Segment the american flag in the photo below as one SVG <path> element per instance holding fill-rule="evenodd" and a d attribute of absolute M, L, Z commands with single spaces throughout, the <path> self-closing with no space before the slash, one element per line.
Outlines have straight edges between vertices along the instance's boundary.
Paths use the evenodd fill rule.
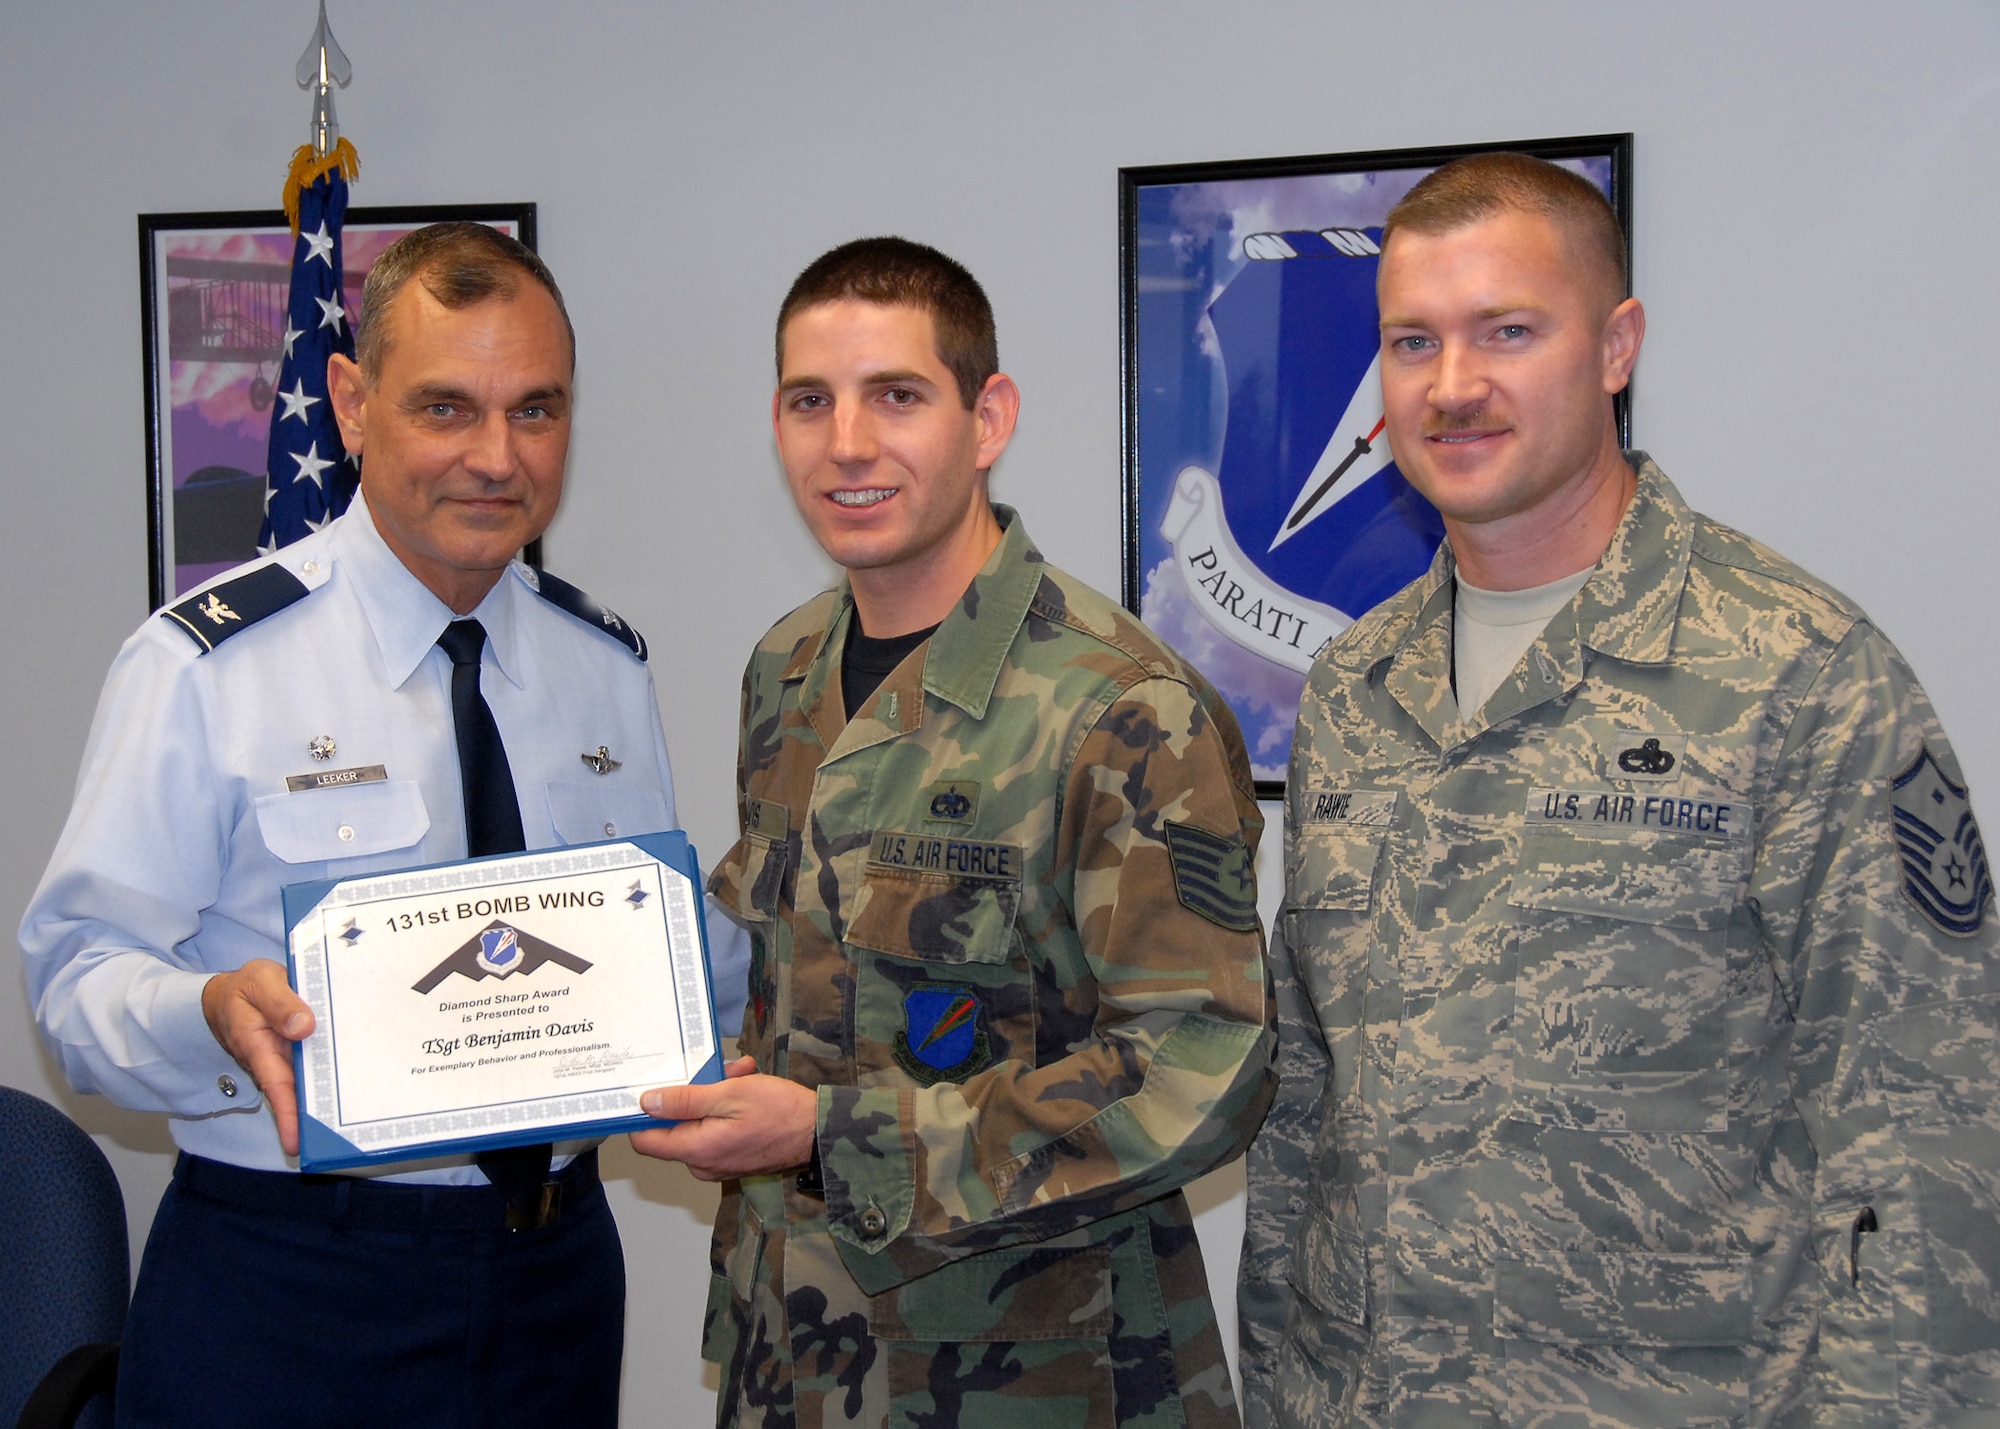
<path fill-rule="evenodd" d="M 348 203 L 347 179 L 356 169 L 352 146 L 342 139 L 336 153 L 314 161 L 309 146 L 294 164 L 287 195 L 297 199 L 296 242 L 292 259 L 288 316 L 268 449 L 264 517 L 257 545 L 266 554 L 317 530 L 346 509 L 358 484 L 358 459 L 348 459 L 328 399 L 327 366 L 332 353 L 353 357 L 352 316 L 343 308 L 341 227 Z"/>

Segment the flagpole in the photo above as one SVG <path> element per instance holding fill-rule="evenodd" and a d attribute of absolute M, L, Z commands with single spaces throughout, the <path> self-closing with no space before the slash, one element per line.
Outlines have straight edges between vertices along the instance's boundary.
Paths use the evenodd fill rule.
<path fill-rule="evenodd" d="M 257 547 L 266 555 L 322 527 L 345 510 L 358 486 L 358 465 L 344 449 L 329 398 L 326 367 L 333 354 L 354 357 L 352 324 L 344 303 L 341 229 L 348 202 L 348 183 L 358 176 L 358 154 L 339 134 L 333 88 L 351 83 L 352 68 L 329 27 L 324 0 L 320 0 L 316 27 L 294 70 L 296 82 L 313 93 L 310 141 L 294 152 L 285 185 L 283 204 L 294 240 L 286 324 L 267 454 L 264 516 Z"/>

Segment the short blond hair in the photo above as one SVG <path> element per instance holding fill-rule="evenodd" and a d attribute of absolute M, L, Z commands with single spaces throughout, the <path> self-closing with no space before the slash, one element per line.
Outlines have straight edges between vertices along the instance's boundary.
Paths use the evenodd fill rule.
<path fill-rule="evenodd" d="M 1469 156 L 1450 162 L 1423 178 L 1391 211 L 1383 226 L 1383 250 L 1399 230 L 1439 236 L 1510 211 L 1547 218 L 1559 231 L 1573 256 L 1597 271 L 1610 291 L 1610 307 L 1630 294 L 1626 244 L 1615 213 L 1602 192 L 1588 180 L 1556 164 L 1523 154 L 1503 151 Z"/>

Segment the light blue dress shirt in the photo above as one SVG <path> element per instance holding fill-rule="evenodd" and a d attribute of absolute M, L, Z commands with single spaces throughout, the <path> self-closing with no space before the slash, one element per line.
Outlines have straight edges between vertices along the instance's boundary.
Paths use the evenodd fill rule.
<path fill-rule="evenodd" d="M 346 516 L 268 559 L 294 573 L 310 593 L 204 652 L 173 620 L 151 617 L 118 653 L 97 707 L 71 814 L 19 932 L 37 1021 L 73 1086 L 134 1109 L 167 1112 L 175 1142 L 188 1152 L 249 1168 L 288 1169 L 273 1119 L 250 1080 L 210 1034 L 199 1001 L 207 978 L 260 957 L 284 963 L 282 885 L 463 859 L 466 849 L 447 657 L 434 643 L 453 613 L 387 548 L 359 497 Z M 531 569 L 514 564 L 472 614 L 487 630 L 481 686 L 508 751 L 528 850 L 669 829 L 676 825 L 669 761 L 650 671 L 624 644 L 538 595 Z M 708 918 L 722 1036 L 740 1028 L 749 948 L 741 929 L 711 908 Z M 383 782 L 287 793 L 286 776 L 382 764 Z M 397 1168 L 397 1179 L 471 1183 L 483 1179 L 465 1158 Z M 600 776 L 583 760 L 602 745 L 621 766 Z M 330 758 L 314 758 L 313 742 L 332 740 Z"/>

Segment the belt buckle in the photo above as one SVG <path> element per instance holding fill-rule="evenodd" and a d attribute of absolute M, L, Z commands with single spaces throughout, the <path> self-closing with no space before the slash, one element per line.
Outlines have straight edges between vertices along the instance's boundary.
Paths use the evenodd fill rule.
<path fill-rule="evenodd" d="M 506 1229 L 511 1232 L 542 1230 L 557 1224 L 561 1219 L 564 1200 L 564 1186 L 559 1182 L 550 1178 L 534 1189 L 530 1197 L 524 1201 L 509 1200 L 506 1213 Z"/>

